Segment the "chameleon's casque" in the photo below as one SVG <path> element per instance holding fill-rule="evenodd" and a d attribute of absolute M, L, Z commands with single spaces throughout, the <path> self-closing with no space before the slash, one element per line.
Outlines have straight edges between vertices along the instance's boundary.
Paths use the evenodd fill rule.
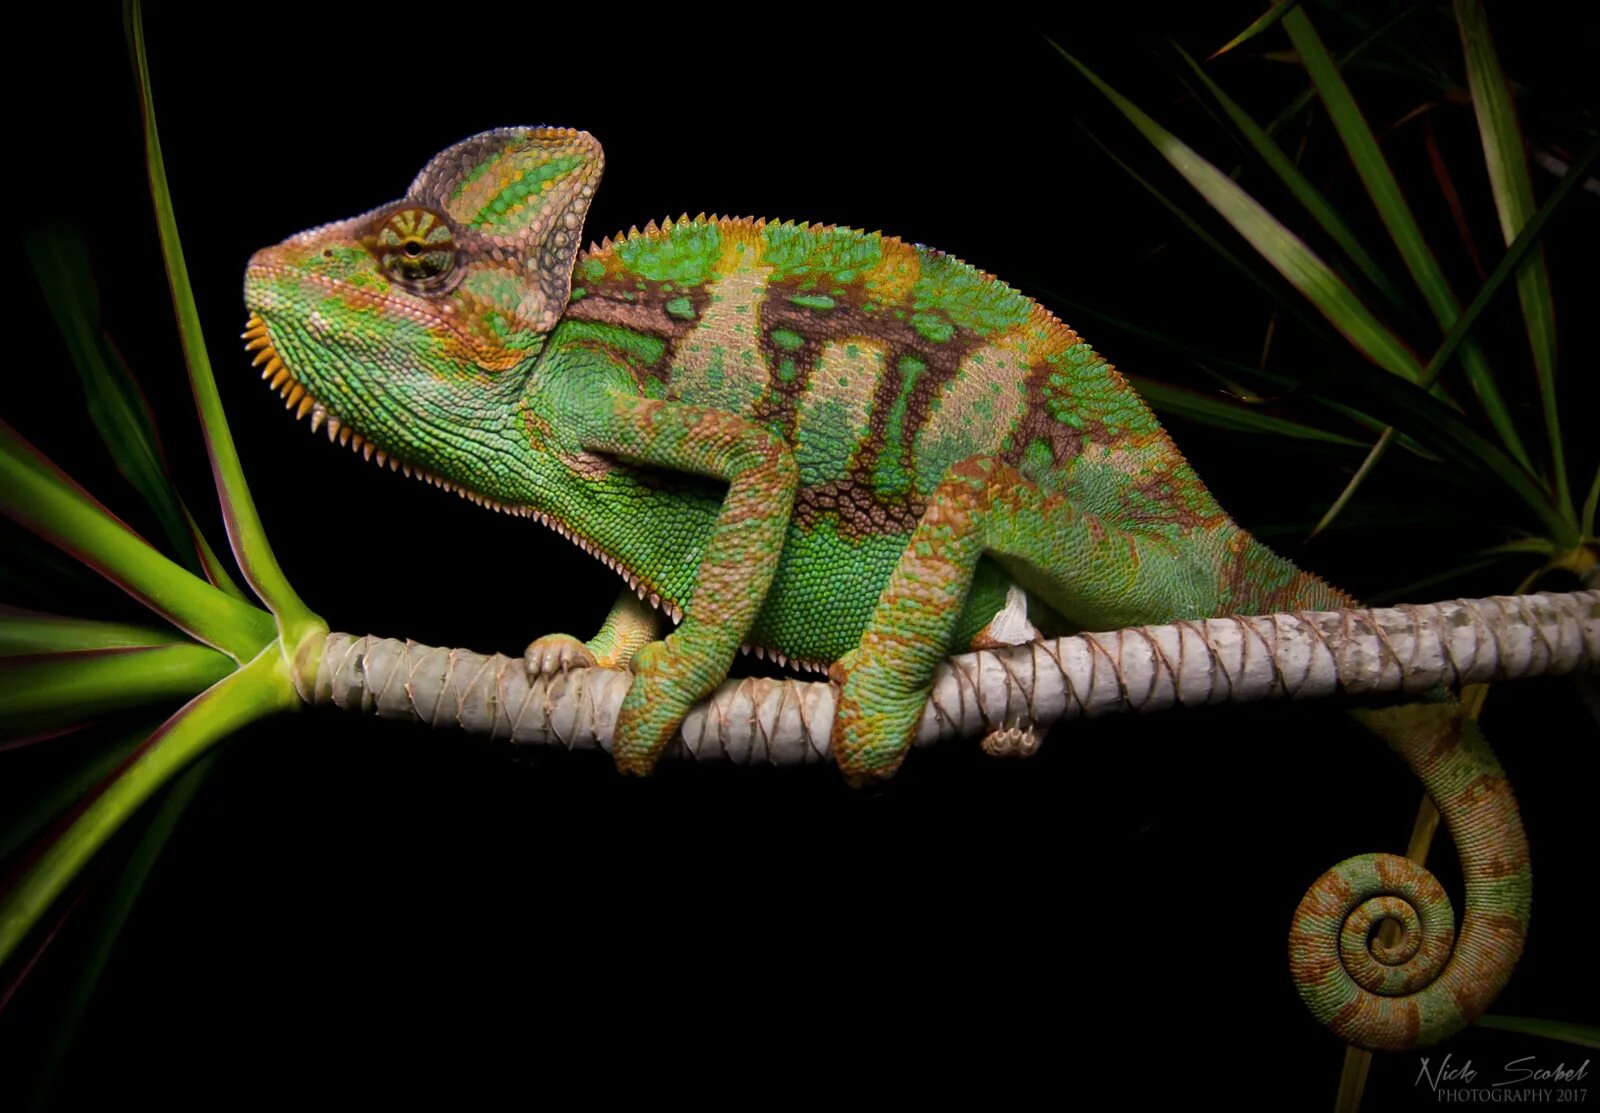
<path fill-rule="evenodd" d="M 649 225 L 579 253 L 582 223 L 602 170 L 600 145 L 583 132 L 544 128 L 484 132 L 436 156 L 399 202 L 297 235 L 254 256 L 246 276 L 247 348 L 296 413 L 380 462 L 552 526 L 617 569 L 629 585 L 599 634 L 587 642 L 552 634 L 529 646 L 530 669 L 629 664 L 635 674 L 612 745 L 620 769 L 648 771 L 690 707 L 718 684 L 740 647 L 829 672 L 842 687 L 832 743 L 840 767 L 854 781 L 891 774 L 903 758 L 939 660 L 966 647 L 1017 643 L 1046 633 L 1350 603 L 1346 596 L 1273 554 L 1230 521 L 1123 378 L 1069 327 L 1002 282 L 936 250 L 849 228 L 703 216 Z M 1528 902 L 1526 845 L 1503 773 L 1454 703 L 1364 713 L 1428 785 L 1463 851 L 1468 903 L 1459 941 L 1354 963 L 1345 910 L 1405 890 L 1439 923 L 1436 887 L 1421 869 L 1394 858 L 1351 859 L 1321 879 L 1297 915 L 1290 955 L 1307 1004 L 1347 1040 L 1381 1048 L 1436 1040 L 1483 1011 L 1520 954 Z M 658 641 L 663 614 L 678 626 Z"/>

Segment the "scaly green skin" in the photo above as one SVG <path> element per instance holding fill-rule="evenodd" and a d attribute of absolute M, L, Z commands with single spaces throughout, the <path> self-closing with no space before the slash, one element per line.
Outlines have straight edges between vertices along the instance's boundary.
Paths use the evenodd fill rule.
<path fill-rule="evenodd" d="M 951 653 L 1057 633 L 1241 613 L 1341 607 L 1352 600 L 1268 551 L 1229 520 L 1124 379 L 1069 328 L 1003 283 L 935 250 L 856 230 L 745 219 L 682 218 L 579 252 L 579 232 L 603 162 L 592 137 L 563 129 L 506 129 L 473 137 L 435 157 L 400 202 L 302 234 L 254 256 L 247 275 L 248 347 L 298 412 L 369 454 L 496 508 L 538 518 L 600 557 L 678 628 L 659 641 L 655 614 L 623 603 L 590 643 L 555 634 L 529 646 L 529 669 L 630 664 L 636 674 L 616 726 L 613 755 L 623 771 L 648 772 L 689 708 L 721 682 L 740 646 L 830 673 L 841 687 L 832 751 L 852 782 L 890 775 L 903 759 L 938 662 Z M 1437 985 L 1474 988 L 1418 1023 L 1414 1006 L 1351 990 L 1316 957 L 1296 962 L 1314 1009 L 1348 1039 L 1389 1048 L 1434 1038 L 1477 1013 L 1510 972 L 1527 918 L 1526 850 L 1513 803 L 1487 747 L 1463 745 L 1457 707 L 1439 703 L 1367 718 L 1428 783 L 1467 858 L 1491 870 L 1470 893 L 1463 942 Z M 1484 907 L 1497 908 L 1493 948 L 1477 947 Z"/>

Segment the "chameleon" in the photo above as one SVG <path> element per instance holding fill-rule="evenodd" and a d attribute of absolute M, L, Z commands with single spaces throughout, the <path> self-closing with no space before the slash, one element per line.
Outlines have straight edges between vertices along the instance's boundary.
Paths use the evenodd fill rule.
<path fill-rule="evenodd" d="M 526 648 L 532 675 L 591 665 L 632 670 L 611 748 L 619 771 L 648 774 L 692 706 L 724 679 L 740 650 L 827 675 L 839 688 L 831 751 L 847 780 L 860 785 L 892 775 L 904 760 L 939 662 L 953 652 L 1023 643 L 1049 635 L 1215 616 L 1351 606 L 1352 598 L 1261 545 L 1227 515 L 1120 372 L 1051 312 L 996 278 L 940 251 L 882 234 L 823 224 L 685 215 L 582 247 L 583 224 L 604 167 L 600 143 L 578 129 L 520 126 L 479 133 L 435 155 L 396 202 L 294 235 L 249 259 L 245 350 L 295 415 L 380 464 L 552 528 L 614 569 L 626 584 L 596 636 L 544 635 Z M 1443 694 L 1421 702 L 1355 712 L 1423 781 L 1460 848 L 1467 901 L 1459 932 L 1446 894 L 1423 868 L 1391 854 L 1353 857 L 1319 878 L 1293 917 L 1288 956 L 1298 991 L 1316 1017 L 1349 1043 L 1392 1051 L 1439 1041 L 1480 1015 L 1507 980 L 1524 944 L 1530 901 L 1529 849 L 1506 777 L 1471 718 Z M 1397 944 L 1374 935 L 1390 919 L 1404 928 Z"/>

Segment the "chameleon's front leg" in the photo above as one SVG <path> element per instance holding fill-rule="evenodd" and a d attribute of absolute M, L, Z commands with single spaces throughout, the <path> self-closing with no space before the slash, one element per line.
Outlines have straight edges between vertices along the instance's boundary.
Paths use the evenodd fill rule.
<path fill-rule="evenodd" d="M 728 492 L 699 562 L 692 596 L 683 602 L 684 619 L 675 631 L 642 647 L 632 660 L 635 676 L 618 715 L 612 753 L 619 771 L 648 774 L 691 707 L 725 678 L 739 647 L 756 618 L 775 574 L 796 491 L 798 472 L 788 445 L 764 428 L 734 416 L 704 407 L 613 395 L 610 408 L 584 437 L 585 447 L 631 462 L 726 480 Z"/>
<path fill-rule="evenodd" d="M 566 634 L 549 634 L 536 639 L 525 649 L 525 661 L 530 677 L 587 667 L 623 668 L 629 665 L 639 650 L 657 637 L 661 627 L 660 614 L 625 586 L 620 592 L 599 631 L 586 642 Z"/>

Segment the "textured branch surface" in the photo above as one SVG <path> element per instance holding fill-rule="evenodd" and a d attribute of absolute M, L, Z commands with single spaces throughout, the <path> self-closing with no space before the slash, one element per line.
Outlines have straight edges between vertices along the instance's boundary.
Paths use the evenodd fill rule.
<path fill-rule="evenodd" d="M 1057 719 L 1228 702 L 1425 691 L 1434 687 L 1600 670 L 1600 590 L 1393 607 L 1214 619 L 1075 636 L 953 657 L 941 665 L 916 744 L 988 734 L 1000 753 Z M 419 645 L 408 641 L 335 633 L 327 639 L 312 701 L 532 744 L 609 749 L 612 728 L 632 675 L 622 670 L 584 669 L 529 679 L 522 659 Z M 836 694 L 828 683 L 749 677 L 727 682 L 692 711 L 670 753 L 745 763 L 802 764 L 827 761 Z"/>

